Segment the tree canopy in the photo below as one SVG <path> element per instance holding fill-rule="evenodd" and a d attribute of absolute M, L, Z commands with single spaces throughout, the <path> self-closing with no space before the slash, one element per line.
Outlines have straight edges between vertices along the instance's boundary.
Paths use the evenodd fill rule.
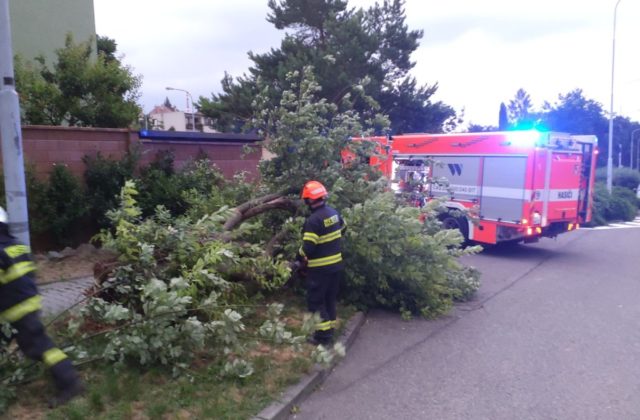
<path fill-rule="evenodd" d="M 598 138 L 599 148 L 599 165 L 605 165 L 608 155 L 608 114 L 599 102 L 585 97 L 582 89 L 577 89 L 558 95 L 558 99 L 553 103 L 545 102 L 539 111 L 534 109 L 530 95 L 521 87 L 507 106 L 501 105 L 500 114 L 500 129 L 521 129 L 535 127 L 546 130 L 576 134 L 594 135 Z M 629 165 L 631 152 L 631 134 L 634 129 L 640 128 L 640 124 L 622 116 L 614 116 L 613 127 L 613 151 L 614 157 L 619 156 L 622 165 Z M 488 127 L 473 125 L 468 128 L 469 132 L 487 131 Z"/>
<path fill-rule="evenodd" d="M 128 127 L 136 121 L 140 112 L 140 107 L 137 102 L 142 77 L 134 75 L 130 67 L 123 65 L 116 55 L 117 44 L 114 40 L 104 37 L 98 37 L 98 50 L 97 57 L 93 56 L 90 42 L 75 43 L 71 35 L 67 35 L 65 47 L 56 51 L 57 62 L 48 64 L 42 56 L 35 59 L 35 62 L 26 62 L 17 56 L 15 69 L 17 90 L 20 96 L 23 123 L 39 125 L 63 125 L 87 127 L 102 127 L 123 128 Z"/>
<path fill-rule="evenodd" d="M 286 74 L 295 71 L 301 72 L 306 66 L 312 66 L 320 88 L 315 94 L 342 109 L 346 97 L 355 98 L 349 105 L 365 117 L 376 111 L 389 115 L 391 130 L 396 133 L 425 131 L 440 132 L 456 125 L 456 112 L 449 106 L 432 98 L 438 88 L 437 84 L 420 86 L 408 72 L 415 66 L 410 57 L 417 48 L 423 33 L 418 30 L 410 30 L 405 23 L 404 0 L 386 0 L 367 9 L 349 8 L 346 0 L 270 0 L 267 20 L 277 28 L 288 31 L 280 46 L 264 54 L 249 53 L 252 64 L 248 73 L 235 79 L 227 73 L 222 81 L 222 94 L 212 94 L 211 99 L 201 98 L 198 105 L 201 112 L 213 119 L 220 130 L 243 130 L 253 114 L 252 103 L 258 91 L 259 78 L 269 83 L 269 96 L 272 106 L 278 106 L 286 81 Z M 380 108 L 372 112 L 372 104 L 353 96 L 355 86 L 362 86 L 366 94 L 375 100 Z"/>

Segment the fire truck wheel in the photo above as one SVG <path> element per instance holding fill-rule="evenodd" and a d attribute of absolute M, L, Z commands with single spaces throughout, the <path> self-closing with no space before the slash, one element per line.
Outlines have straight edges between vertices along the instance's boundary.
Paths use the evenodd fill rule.
<path fill-rule="evenodd" d="M 458 229 L 462 234 L 466 243 L 468 241 L 469 236 L 468 231 L 468 223 L 466 217 L 456 217 L 446 214 L 441 217 L 441 221 L 444 229 Z"/>

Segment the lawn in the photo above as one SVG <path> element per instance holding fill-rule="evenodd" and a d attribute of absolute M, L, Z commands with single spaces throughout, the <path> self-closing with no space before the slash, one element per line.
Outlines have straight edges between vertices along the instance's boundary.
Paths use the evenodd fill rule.
<path fill-rule="evenodd" d="M 222 375 L 222 367 L 227 359 L 224 355 L 204 352 L 195 356 L 190 366 L 180 370 L 180 375 L 174 378 L 169 369 L 158 367 L 142 369 L 138 366 L 127 366 L 119 368 L 100 362 L 84 365 L 80 371 L 87 385 L 87 393 L 66 406 L 51 410 L 46 407 L 47 398 L 53 391 L 49 382 L 39 375 L 37 380 L 20 387 L 16 400 L 5 414 L 6 418 L 19 419 L 84 419 L 89 418 L 100 419 L 129 418 L 133 419 L 186 418 L 246 419 L 256 414 L 270 403 L 283 391 L 310 371 L 314 364 L 311 355 L 315 347 L 305 343 L 300 351 L 295 351 L 289 346 L 255 340 L 255 336 L 249 328 L 247 332 L 248 358 L 254 366 L 254 374 L 245 378 L 232 378 Z M 282 301 L 286 302 L 283 318 L 290 329 L 297 335 L 304 315 L 304 303 L 301 297 L 288 293 Z M 339 305 L 338 330 L 342 329 L 348 320 L 355 312 L 355 308 Z"/>

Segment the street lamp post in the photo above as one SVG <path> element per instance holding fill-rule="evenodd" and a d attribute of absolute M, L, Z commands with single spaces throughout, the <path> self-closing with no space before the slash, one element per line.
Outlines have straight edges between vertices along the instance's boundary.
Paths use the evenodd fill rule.
<path fill-rule="evenodd" d="M 631 133 L 631 140 L 630 159 L 630 165 L 631 169 L 634 169 L 633 160 L 634 150 L 634 136 L 636 132 L 640 132 L 640 128 L 638 129 L 634 129 Z M 640 170 L 640 163 L 636 158 L 636 165 Z"/>
<path fill-rule="evenodd" d="M 615 45 L 616 19 L 618 6 L 621 0 L 617 0 L 614 10 L 613 32 L 612 55 L 611 87 L 611 95 L 609 119 L 608 153 L 607 164 L 607 189 L 610 193 L 612 190 L 612 176 L 613 166 L 612 159 L 613 127 L 613 121 L 614 113 L 613 108 L 614 86 Z"/>
<path fill-rule="evenodd" d="M 192 121 L 192 131 L 196 131 L 195 116 L 195 110 L 193 98 L 191 94 L 186 90 L 178 88 L 171 87 L 167 87 L 164 89 L 169 90 L 180 91 L 185 93 L 186 95 L 186 100 L 187 112 L 191 111 Z M 191 107 L 189 107 L 189 99 L 191 102 Z"/>

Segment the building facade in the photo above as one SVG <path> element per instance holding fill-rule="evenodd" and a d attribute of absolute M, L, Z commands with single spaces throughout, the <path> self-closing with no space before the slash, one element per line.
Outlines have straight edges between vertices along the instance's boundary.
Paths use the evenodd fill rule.
<path fill-rule="evenodd" d="M 218 133 L 212 128 L 210 119 L 199 113 L 194 114 L 190 112 L 181 111 L 174 107 L 164 105 L 160 105 L 154 107 L 147 117 L 145 127 L 150 130 L 177 131 L 195 131 L 206 133 Z M 194 129 L 194 118 L 195 120 L 195 130 Z"/>
<path fill-rule="evenodd" d="M 71 32 L 75 43 L 85 42 L 91 39 L 93 46 L 93 52 L 97 51 L 96 42 L 95 17 L 93 0 L 9 0 L 13 54 L 22 56 L 25 60 L 32 60 L 36 57 L 42 55 L 49 64 L 55 61 L 56 57 L 55 53 L 57 49 L 64 48 L 67 34 Z"/>

